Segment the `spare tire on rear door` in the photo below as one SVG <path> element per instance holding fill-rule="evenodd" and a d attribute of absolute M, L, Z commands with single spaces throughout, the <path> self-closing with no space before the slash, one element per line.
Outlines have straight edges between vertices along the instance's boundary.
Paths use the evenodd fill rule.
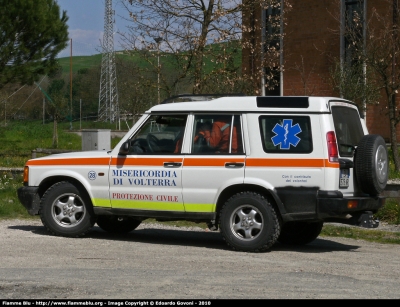
<path fill-rule="evenodd" d="M 355 155 L 355 170 L 356 178 L 360 188 L 363 192 L 372 196 L 375 196 L 379 194 L 385 189 L 388 178 L 388 154 L 386 144 L 381 135 L 364 135 L 360 141 L 357 147 Z"/>

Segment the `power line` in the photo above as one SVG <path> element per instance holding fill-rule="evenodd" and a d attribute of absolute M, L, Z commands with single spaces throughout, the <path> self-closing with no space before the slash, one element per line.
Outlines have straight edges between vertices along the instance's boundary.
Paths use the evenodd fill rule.
<path fill-rule="evenodd" d="M 24 87 L 26 86 L 25 85 L 21 86 L 17 91 L 15 91 L 10 95 L 6 98 L 1 101 L 0 103 L 2 103 L 11 97 L 18 92 Z"/>
<path fill-rule="evenodd" d="M 36 87 L 33 90 L 27 98 L 16 111 L 12 116 L 14 117 L 16 114 L 24 105 L 30 98 L 36 90 L 38 87 L 40 90 L 40 86 L 39 86 L 45 78 L 47 76 L 43 76 L 43 77 L 39 83 L 39 84 L 35 82 Z M 25 85 L 20 88 L 20 89 L 25 86 Z"/>

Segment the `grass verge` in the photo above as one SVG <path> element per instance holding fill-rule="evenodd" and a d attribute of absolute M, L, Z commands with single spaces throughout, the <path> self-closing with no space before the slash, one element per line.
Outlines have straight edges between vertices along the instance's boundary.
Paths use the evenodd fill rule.
<path fill-rule="evenodd" d="M 379 210 L 376 215 L 376 216 L 379 220 L 387 222 L 391 224 L 400 224 L 400 210 L 399 199 L 397 198 L 387 198 L 385 202 L 385 203 L 384 207 Z"/>
<path fill-rule="evenodd" d="M 359 227 L 337 226 L 325 224 L 321 233 L 321 236 L 332 237 L 342 237 L 349 238 L 357 240 L 362 240 L 386 244 L 400 244 L 400 232 L 393 232 L 377 230 L 366 229 Z"/>
<path fill-rule="evenodd" d="M 2 145 L 0 149 L 0 167 L 8 168 L 23 167 L 27 160 L 31 158 L 32 150 L 39 148 L 48 149 L 53 149 L 53 122 L 43 124 L 37 121 L 12 121 L 0 129 L 0 140 Z M 82 148 L 82 138 L 69 130 L 70 126 L 70 122 L 60 122 L 58 126 L 58 149 L 80 151 Z M 112 124 L 101 122 L 82 122 L 82 129 L 113 129 Z M 120 138 L 111 138 L 111 149 L 119 142 Z M 77 123 L 74 123 L 76 132 Z"/>
<path fill-rule="evenodd" d="M 0 219 L 28 218 L 32 217 L 27 213 L 27 211 L 20 203 L 17 196 L 17 190 L 22 184 L 22 174 L 18 174 L 14 175 L 9 172 L 3 171 L 0 174 Z"/>

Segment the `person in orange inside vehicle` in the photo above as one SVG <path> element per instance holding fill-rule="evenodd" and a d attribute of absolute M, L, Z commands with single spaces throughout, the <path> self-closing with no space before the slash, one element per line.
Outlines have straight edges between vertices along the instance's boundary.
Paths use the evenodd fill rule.
<path fill-rule="evenodd" d="M 181 151 L 183 139 L 181 138 L 177 140 L 175 148 L 174 153 L 180 153 Z"/>
<path fill-rule="evenodd" d="M 184 126 L 183 126 L 178 134 L 178 135 L 175 148 L 174 153 L 180 153 L 181 151 L 183 140 Z"/>
<path fill-rule="evenodd" d="M 211 130 L 204 126 L 200 128 L 199 135 L 203 136 L 209 146 L 214 149 L 216 153 L 228 153 L 229 151 L 231 125 L 230 121 L 231 117 L 219 117 L 213 122 Z M 238 147 L 236 127 L 233 127 L 232 140 L 232 153 L 236 153 Z"/>

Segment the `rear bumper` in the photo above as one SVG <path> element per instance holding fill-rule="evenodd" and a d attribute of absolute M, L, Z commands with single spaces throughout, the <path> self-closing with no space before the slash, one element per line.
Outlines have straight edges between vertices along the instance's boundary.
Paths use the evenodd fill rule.
<path fill-rule="evenodd" d="M 38 192 L 39 187 L 25 186 L 18 188 L 17 192 L 19 200 L 21 203 L 27 210 L 30 215 L 36 215 L 39 213 L 40 203 L 40 198 L 37 192 Z"/>
<path fill-rule="evenodd" d="M 353 215 L 353 214 L 361 212 L 370 211 L 374 213 L 384 205 L 385 201 L 385 197 L 381 196 L 375 197 L 362 197 L 340 198 L 317 198 L 317 213 L 318 217 L 323 219 L 327 218 L 343 216 L 347 214 Z"/>
<path fill-rule="evenodd" d="M 369 228 L 375 228 L 379 226 L 379 220 L 375 220 L 372 213 L 376 213 L 385 203 L 385 196 L 378 196 L 376 197 L 360 197 L 338 198 L 317 198 L 317 216 L 325 222 L 333 222 Z"/>
<path fill-rule="evenodd" d="M 334 222 L 358 226 L 362 226 L 361 220 L 372 219 L 372 215 L 378 211 L 385 204 L 385 196 L 381 195 L 374 197 L 364 194 L 354 195 L 356 196 L 344 195 L 340 190 L 321 190 L 317 187 L 309 188 L 277 188 L 273 193 L 284 223 L 295 221 L 306 221 L 313 222 L 317 221 L 328 222 Z"/>

